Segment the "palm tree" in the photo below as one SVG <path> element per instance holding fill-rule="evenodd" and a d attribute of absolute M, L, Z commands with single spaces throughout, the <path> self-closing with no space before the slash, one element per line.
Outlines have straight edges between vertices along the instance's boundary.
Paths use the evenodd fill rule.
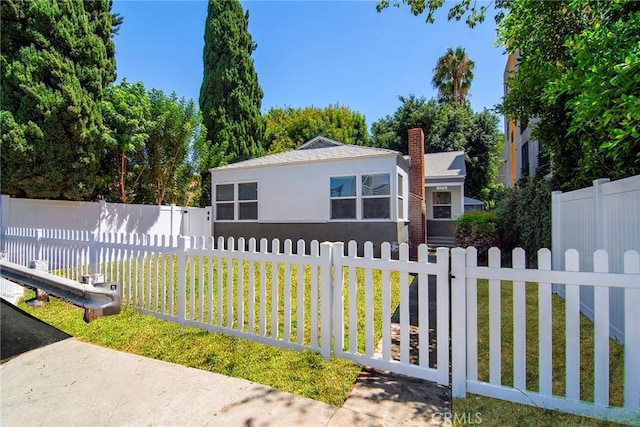
<path fill-rule="evenodd" d="M 475 64 L 467 55 L 463 47 L 458 47 L 454 50 L 448 47 L 446 54 L 439 58 L 434 70 L 434 76 L 432 80 L 433 87 L 438 90 L 438 101 L 442 103 L 461 103 L 465 102 L 470 88 L 473 77 L 473 71 Z"/>

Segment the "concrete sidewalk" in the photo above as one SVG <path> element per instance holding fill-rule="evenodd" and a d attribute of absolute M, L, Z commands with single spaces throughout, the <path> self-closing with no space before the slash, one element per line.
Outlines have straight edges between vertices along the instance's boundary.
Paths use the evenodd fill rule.
<path fill-rule="evenodd" d="M 390 394 L 383 403 L 377 395 L 368 400 L 366 394 L 357 396 L 358 404 L 340 408 L 241 379 L 234 378 L 108 349 L 69 338 L 22 354 L 0 365 L 1 403 L 0 422 L 2 426 L 73 425 L 110 426 L 133 425 L 195 426 L 214 425 L 237 426 L 388 426 L 437 424 L 440 420 L 437 416 L 426 419 L 416 415 L 427 413 L 416 408 L 417 402 L 403 402 Z M 375 411 L 378 404 L 381 411 Z"/>

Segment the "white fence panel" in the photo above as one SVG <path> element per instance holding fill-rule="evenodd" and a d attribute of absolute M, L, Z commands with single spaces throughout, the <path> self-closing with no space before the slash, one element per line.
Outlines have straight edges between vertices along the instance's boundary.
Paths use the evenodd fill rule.
<path fill-rule="evenodd" d="M 553 263 L 554 269 L 565 269 L 564 260 L 561 255 L 568 249 L 576 249 L 581 255 L 579 269 L 586 271 L 593 271 L 594 265 L 593 253 L 599 249 L 606 250 L 611 261 L 609 268 L 613 272 L 622 272 L 624 253 L 629 250 L 640 251 L 640 175 L 611 182 L 607 179 L 600 179 L 593 182 L 594 186 L 566 193 L 554 192 L 552 196 L 552 248 L 554 256 Z M 625 342 L 624 320 L 625 314 L 625 297 L 622 289 L 609 289 L 609 298 L 610 336 L 623 343 Z M 580 311 L 593 321 L 595 299 L 592 287 L 582 287 L 580 291 Z M 566 291 L 561 287 L 555 287 L 556 292 L 564 297 Z"/>
<path fill-rule="evenodd" d="M 640 422 L 640 363 L 640 325 L 637 307 L 640 302 L 640 255 L 634 250 L 624 254 L 624 272 L 610 273 L 608 253 L 600 249 L 591 255 L 595 267 L 589 272 L 580 268 L 580 256 L 574 248 L 565 252 L 564 271 L 550 270 L 551 253 L 547 249 L 539 251 L 538 269 L 526 269 L 524 265 L 525 254 L 520 248 L 512 251 L 513 268 L 500 267 L 500 252 L 493 247 L 489 253 L 489 267 L 477 267 L 475 248 L 452 250 L 453 280 L 452 388 L 454 397 L 464 397 L 467 391 L 491 397 L 594 417 L 634 423 Z M 627 332 L 624 354 L 624 370 L 611 371 L 609 298 L 612 288 L 625 294 L 627 309 L 625 325 Z M 585 337 L 580 324 L 580 289 L 587 287 L 593 290 L 595 320 L 592 338 Z M 479 352 L 479 343 L 488 339 L 478 336 L 478 311 L 487 309 L 480 304 L 478 294 L 481 279 L 488 305 L 489 341 L 484 352 Z M 552 313 L 556 308 L 551 296 L 551 282 L 564 286 L 564 324 L 552 323 Z M 624 402 L 612 406 L 610 400 L 610 383 L 622 387 Z M 527 357 L 537 358 L 537 386 L 528 384 L 527 375 L 533 361 Z M 564 363 L 552 360 L 556 352 L 564 353 Z M 592 366 L 589 383 L 585 383 L 585 366 Z M 501 328 L 513 329 L 513 339 L 506 338 Z M 564 335 L 563 349 L 554 343 Z M 537 316 L 537 325 L 526 322 L 532 316 Z M 558 388 L 559 375 L 564 375 L 564 383 Z M 512 358 L 513 368 L 503 365 Z M 535 315 L 527 313 L 535 307 L 538 311 Z M 538 350 L 536 356 L 530 356 L 532 349 Z M 513 358 L 504 357 L 512 350 Z M 479 372 L 480 361 L 485 367 Z M 539 340 L 533 342 L 530 333 Z M 593 397 L 586 400 L 585 392 Z M 505 298 L 511 290 L 511 299 Z M 467 334 L 461 331 L 463 323 Z M 506 374 L 513 380 L 504 380 Z"/>
<path fill-rule="evenodd" d="M 298 241 L 294 253 L 292 241 L 284 240 L 284 253 L 280 253 L 280 240 L 274 239 L 271 244 L 265 239 L 260 240 L 259 251 L 256 239 L 227 239 L 219 238 L 215 247 L 212 238 L 200 239 L 191 238 L 179 258 L 184 257 L 186 261 L 184 268 L 178 263 L 178 282 L 186 282 L 186 293 L 189 297 L 183 323 L 211 331 L 218 331 L 266 343 L 300 350 L 309 349 L 320 351 L 328 356 L 330 352 L 330 314 L 322 311 L 321 304 L 331 299 L 330 291 L 322 282 L 322 278 L 330 275 L 330 244 L 312 241 L 308 255 L 305 241 Z M 328 334 L 329 340 L 318 340 Z M 182 314 L 178 314 L 179 321 L 183 321 Z"/>
<path fill-rule="evenodd" d="M 82 230 L 88 232 L 134 233 L 168 235 L 211 235 L 211 208 L 180 207 L 173 205 L 168 206 L 110 203 L 102 202 L 82 202 L 13 198 L 6 195 L 0 195 L 0 227 L 18 227 L 36 229 Z"/>
<path fill-rule="evenodd" d="M 371 242 L 364 243 L 364 257 L 358 257 L 357 242 L 351 241 L 345 256 L 343 243 L 335 243 L 333 255 L 334 329 L 334 354 L 373 367 L 445 384 L 449 384 L 449 286 L 448 282 L 449 266 L 448 249 L 440 247 L 436 263 L 428 262 L 427 247 L 423 245 L 418 249 L 419 261 L 409 261 L 408 244 L 400 244 L 399 259 L 391 259 L 390 245 L 386 242 L 381 246 L 381 258 L 373 258 L 373 246 Z M 400 297 L 396 313 L 392 313 L 391 298 L 392 286 L 400 286 L 394 292 Z M 375 341 L 375 323 L 381 324 L 381 337 L 379 342 Z M 434 344 L 438 351 L 429 354 Z M 374 300 L 374 295 L 380 295 L 380 301 Z M 435 329 L 435 336 L 430 336 L 430 331 Z M 396 276 L 391 281 L 391 274 Z"/>

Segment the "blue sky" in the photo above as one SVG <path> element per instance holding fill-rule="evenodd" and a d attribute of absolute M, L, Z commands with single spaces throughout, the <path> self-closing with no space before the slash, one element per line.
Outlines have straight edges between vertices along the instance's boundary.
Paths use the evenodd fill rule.
<path fill-rule="evenodd" d="M 491 108 L 502 100 L 502 79 L 506 58 L 502 49 L 494 46 L 495 26 L 492 17 L 471 30 L 462 22 L 446 21 L 446 12 L 452 3 L 446 2 L 434 25 L 425 23 L 423 17 L 414 17 L 407 8 L 390 8 L 381 13 L 376 12 L 376 1 L 242 1 L 243 8 L 249 11 L 249 31 L 258 47 L 253 56 L 259 82 L 264 92 L 262 107 L 263 113 L 272 107 L 326 106 L 330 104 L 344 105 L 365 115 L 368 127 L 375 121 L 394 112 L 400 104 L 397 96 L 413 94 L 430 98 L 437 96 L 430 82 L 437 59 L 450 47 L 462 46 L 476 63 L 470 101 L 475 110 Z M 203 73 L 202 58 L 204 29 L 207 11 L 207 1 L 131 1 L 115 0 L 113 11 L 123 16 L 124 22 L 115 38 L 118 81 L 126 77 L 130 82 L 142 81 L 148 89 L 154 87 L 197 100 Z"/>

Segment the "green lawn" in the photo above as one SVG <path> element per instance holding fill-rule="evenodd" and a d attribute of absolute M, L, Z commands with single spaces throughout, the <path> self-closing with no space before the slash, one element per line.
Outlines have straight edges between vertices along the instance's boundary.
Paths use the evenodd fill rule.
<path fill-rule="evenodd" d="M 466 399 L 454 399 L 453 408 L 455 413 L 482 413 L 483 425 L 529 425 L 562 426 L 585 425 L 594 426 L 617 425 L 599 420 L 556 412 L 530 406 L 511 403 L 496 399 L 468 394 Z M 553 393 L 562 396 L 566 388 L 564 382 L 566 365 L 565 356 L 565 305 L 564 300 L 556 295 L 552 295 L 552 333 Z M 538 294 L 536 285 L 528 284 L 526 289 L 527 361 L 526 381 L 528 390 L 538 391 Z M 502 282 L 501 290 L 502 368 L 502 384 L 513 385 L 513 295 L 511 282 Z M 486 280 L 478 280 L 478 380 L 489 381 L 489 299 L 488 284 Z M 594 393 L 593 370 L 594 326 L 592 322 L 581 315 L 581 399 L 592 402 Z M 614 406 L 622 406 L 624 401 L 622 384 L 624 363 L 624 348 L 610 339 L 610 404 Z"/>

